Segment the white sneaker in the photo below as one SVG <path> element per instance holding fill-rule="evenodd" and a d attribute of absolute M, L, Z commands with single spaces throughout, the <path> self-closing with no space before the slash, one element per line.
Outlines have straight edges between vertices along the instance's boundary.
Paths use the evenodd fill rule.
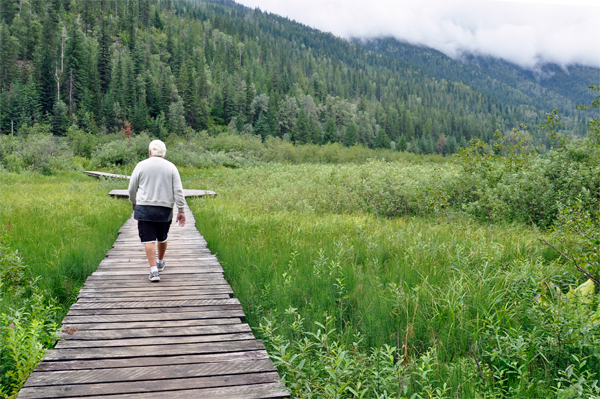
<path fill-rule="evenodd" d="M 165 263 L 164 259 L 162 263 L 157 262 L 157 267 L 159 272 L 163 272 L 166 267 L 166 261 Z"/>
<path fill-rule="evenodd" d="M 150 272 L 149 279 L 152 282 L 158 282 L 160 281 L 159 272 Z"/>

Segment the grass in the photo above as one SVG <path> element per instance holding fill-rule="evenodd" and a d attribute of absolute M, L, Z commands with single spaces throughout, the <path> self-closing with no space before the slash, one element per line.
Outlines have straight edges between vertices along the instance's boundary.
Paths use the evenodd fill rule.
<path fill-rule="evenodd" d="M 446 381 L 450 396 L 475 397 L 487 392 L 506 397 L 537 397 L 551 395 L 558 369 L 568 366 L 567 354 L 559 355 L 566 361 L 546 362 L 542 356 L 555 356 L 546 327 L 547 315 L 539 313 L 535 299 L 541 292 L 544 282 L 558 281 L 564 286 L 577 283 L 571 270 L 560 261 L 554 251 L 541 244 L 535 231 L 519 224 L 484 224 L 456 211 L 436 210 L 428 204 L 429 197 L 420 187 L 430 187 L 453 176 L 452 168 L 440 169 L 434 165 L 403 165 L 371 163 L 359 166 L 296 165 L 269 165 L 236 170 L 216 169 L 184 173 L 191 187 L 217 190 L 218 197 L 189 200 L 200 230 L 223 265 L 227 278 L 245 308 L 249 322 L 270 345 L 271 354 L 280 354 L 276 361 L 290 388 L 308 363 L 293 363 L 280 350 L 300 359 L 308 353 L 302 341 L 314 338 L 328 321 L 335 332 L 335 344 L 366 354 L 374 348 L 395 347 L 395 356 L 407 364 L 407 377 L 428 358 L 437 382 L 429 385 L 412 375 L 406 395 L 422 392 L 430 385 L 441 389 Z M 387 197 L 374 189 L 370 201 L 363 201 L 366 186 L 385 177 L 391 187 L 403 181 L 407 206 L 404 216 L 384 217 L 377 207 L 370 207 L 371 199 L 382 203 Z M 512 347 L 520 339 L 527 343 L 525 350 L 536 354 L 535 361 L 510 357 L 520 352 Z M 519 379 L 511 366 L 522 364 L 526 375 Z M 328 370 L 322 353 L 311 361 Z M 481 376 L 473 358 L 488 365 Z M 305 377 L 316 390 L 318 377 Z M 313 397 L 298 387 L 297 397 Z M 392 173 L 379 173 L 384 167 L 400 169 Z M 540 350 L 538 335 L 550 347 Z M 412 215 L 424 209 L 431 212 L 417 217 Z M 331 397 L 323 390 L 320 397 Z"/>
<path fill-rule="evenodd" d="M 127 202 L 109 197 L 106 193 L 113 188 L 119 188 L 125 183 L 94 180 L 80 173 L 65 173 L 45 178 L 36 174 L 20 174 L 2 173 L 0 181 L 0 226 L 7 226 L 9 222 L 12 227 L 9 233 L 11 247 L 18 250 L 28 266 L 28 274 L 33 278 L 40 276 L 39 286 L 48 296 L 57 298 L 64 309 L 68 309 L 88 276 L 93 272 L 116 238 L 118 230 L 130 214 L 131 209 Z M 5 297 L 2 304 L 2 310 L 6 309 L 10 298 Z"/>
<path fill-rule="evenodd" d="M 536 298 L 547 297 L 544 288 L 555 282 L 563 291 L 582 282 L 548 247 L 541 245 L 534 230 L 519 224 L 484 224 L 448 205 L 447 193 L 458 180 L 454 166 L 420 163 L 371 161 L 364 164 L 326 165 L 263 164 L 244 168 L 181 169 L 185 188 L 213 189 L 219 194 L 216 198 L 188 199 L 199 229 L 223 265 L 226 276 L 245 309 L 250 324 L 268 346 L 268 350 L 294 397 L 315 398 L 380 397 L 568 397 L 578 387 L 593 395 L 600 365 L 598 324 L 588 324 L 589 308 L 573 304 L 541 305 Z M 10 224 L 10 243 L 25 259 L 30 277 L 41 276 L 38 285 L 46 297 L 58 297 L 64 315 L 87 276 L 92 272 L 113 243 L 119 228 L 131 212 L 128 202 L 107 197 L 108 190 L 127 184 L 123 182 L 96 181 L 75 172 L 49 176 L 2 173 L 0 184 L 0 226 Z M 23 353 L 22 359 L 35 359 L 42 355 L 21 347 L 15 333 L 11 353 Z M 1 313 L 20 305 L 19 298 L 3 296 Z M 24 322 L 21 335 L 27 336 L 35 324 Z M 47 310 L 38 297 L 36 307 Z M 11 321 L 4 317 L 4 332 Z"/>

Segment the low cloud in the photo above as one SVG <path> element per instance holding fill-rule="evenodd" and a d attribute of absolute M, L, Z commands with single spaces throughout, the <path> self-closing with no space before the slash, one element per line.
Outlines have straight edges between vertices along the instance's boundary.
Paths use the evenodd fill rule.
<path fill-rule="evenodd" d="M 447 1 L 433 0 L 420 1 L 410 0 L 319 0 L 238 0 L 241 4 L 288 17 L 306 25 L 344 37 L 370 38 L 389 36 L 412 43 L 432 47 L 454 58 L 465 52 L 498 57 L 527 68 L 533 68 L 541 63 L 551 62 L 564 66 L 575 64 L 600 67 L 600 7 L 573 5 L 521 3 L 500 1 L 470 0 Z"/>

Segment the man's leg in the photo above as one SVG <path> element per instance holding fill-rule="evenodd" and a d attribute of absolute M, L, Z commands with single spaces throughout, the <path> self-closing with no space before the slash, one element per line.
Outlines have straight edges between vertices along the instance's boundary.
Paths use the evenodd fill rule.
<path fill-rule="evenodd" d="M 167 241 L 163 241 L 165 242 L 158 242 L 158 258 L 161 262 L 164 258 L 167 247 Z"/>
<path fill-rule="evenodd" d="M 151 268 L 156 266 L 156 253 L 155 244 L 156 243 L 153 242 L 149 243 L 145 243 L 145 252 Z M 159 251 L 160 249 L 160 242 L 159 244 Z M 164 255 L 164 250 L 163 253 Z"/>

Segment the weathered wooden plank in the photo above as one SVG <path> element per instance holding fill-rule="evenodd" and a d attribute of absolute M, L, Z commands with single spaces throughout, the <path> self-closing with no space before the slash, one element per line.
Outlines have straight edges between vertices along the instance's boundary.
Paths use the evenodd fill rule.
<path fill-rule="evenodd" d="M 193 336 L 187 336 L 148 338 L 129 338 L 101 340 L 73 340 L 59 341 L 54 348 L 58 349 L 89 348 L 101 348 L 135 346 L 164 345 L 177 344 L 183 344 L 230 341 L 247 340 L 252 340 L 254 337 L 252 333 L 234 333 L 230 334 L 201 335 Z"/>
<path fill-rule="evenodd" d="M 131 300 L 149 302 L 173 300 L 188 300 L 211 299 L 231 298 L 233 294 L 220 290 L 224 292 L 212 292 L 198 293 L 194 295 L 184 295 L 171 292 L 171 295 L 163 295 L 158 293 L 154 294 L 139 294 L 142 295 L 148 295 L 143 297 L 137 296 L 112 296 L 108 297 L 88 296 L 79 296 L 78 303 L 103 303 L 114 302 L 133 301 Z"/>
<path fill-rule="evenodd" d="M 94 316 L 110 316 L 125 317 L 123 321 L 127 321 L 126 317 L 132 317 L 131 321 L 135 321 L 134 317 L 148 315 L 148 320 L 152 319 L 156 320 L 163 318 L 171 317 L 174 319 L 187 319 L 200 317 L 207 312 L 213 311 L 216 312 L 226 312 L 232 310 L 243 310 L 240 305 L 210 305 L 206 306 L 196 306 L 168 308 L 150 308 L 142 309 L 138 308 L 120 309 L 71 309 L 65 319 L 73 317 Z"/>
<path fill-rule="evenodd" d="M 155 338 L 165 336 L 169 337 L 186 336 L 224 334 L 252 332 L 248 324 L 226 324 L 224 325 L 215 325 L 191 327 L 167 328 L 163 327 L 159 328 L 144 328 L 130 329 L 108 330 L 79 330 L 71 326 L 70 328 L 64 327 L 60 335 L 61 338 L 67 340 L 104 340 L 130 338 L 137 338 L 150 337 Z"/>
<path fill-rule="evenodd" d="M 72 305 L 71 309 L 93 309 L 122 308 L 120 309 L 129 308 L 163 308 L 182 307 L 205 306 L 230 305 L 235 305 L 239 304 L 239 300 L 235 298 L 230 298 L 226 299 L 217 299 L 195 300 L 183 300 L 179 301 L 175 300 L 163 301 L 159 303 L 151 302 L 132 301 L 111 303 L 76 303 Z"/>
<path fill-rule="evenodd" d="M 222 353 L 195 355 L 173 356 L 151 357 L 119 359 L 87 360 L 62 361 L 54 362 L 43 362 L 38 365 L 35 370 L 37 372 L 67 370 L 103 369 L 110 368 L 130 367 L 159 366 L 181 364 L 192 364 L 235 361 L 251 361 L 270 358 L 265 350 L 253 350 L 251 351 L 232 352 Z"/>
<path fill-rule="evenodd" d="M 217 376 L 164 380 L 160 379 L 137 382 L 126 382 L 66 385 L 24 388 L 19 398 L 31 399 L 36 398 L 76 397 L 82 395 L 103 395 L 96 397 L 107 398 L 113 398 L 112 394 L 120 394 L 130 398 L 132 394 L 141 394 L 146 393 L 163 395 L 158 397 L 171 397 L 173 392 L 180 392 L 183 386 L 190 395 L 188 398 L 205 398 L 210 399 L 217 398 L 213 390 L 212 394 L 207 388 L 217 388 L 222 390 L 224 387 L 250 384 L 254 387 L 258 384 L 277 383 L 278 377 L 276 372 L 258 373 Z M 191 392 L 190 389 L 202 389 L 205 393 Z M 260 391 L 265 392 L 264 386 Z M 239 398 L 232 396 L 227 396 L 231 398 Z"/>
<path fill-rule="evenodd" d="M 206 282 L 200 286 L 196 285 L 182 286 L 177 285 L 165 286 L 161 284 L 155 284 L 148 286 L 140 287 L 142 286 L 124 287 L 125 288 L 117 287 L 108 284 L 101 288 L 89 288 L 85 286 L 79 291 L 79 295 L 86 294 L 92 294 L 119 295 L 122 293 L 131 293 L 135 295 L 144 295 L 145 292 L 152 293 L 166 293 L 172 291 L 177 292 L 177 291 L 186 293 L 203 292 L 207 290 L 220 289 L 227 289 L 231 290 L 231 287 L 223 280 L 218 284 L 206 284 Z"/>
<path fill-rule="evenodd" d="M 128 276 L 104 276 L 100 277 L 96 276 L 90 276 L 87 281 L 87 284 L 108 284 L 112 285 L 119 284 L 134 284 L 139 287 L 141 283 L 145 283 L 149 285 L 155 285 L 148 280 L 148 276 L 140 273 L 140 275 Z M 207 280 L 220 279 L 224 279 L 223 272 L 215 272 L 213 273 L 200 273 L 192 275 L 182 276 L 172 276 L 169 280 L 170 282 L 179 284 L 188 285 L 196 283 L 200 283 Z"/>
<path fill-rule="evenodd" d="M 239 311 L 240 315 L 237 317 L 226 318 L 227 314 L 220 314 L 215 311 L 215 317 L 221 317 L 223 318 L 201 319 L 171 320 L 127 322 L 105 323 L 73 323 L 63 324 L 63 329 L 75 329 L 80 331 L 91 330 L 113 330 L 126 329 L 149 328 L 169 328 L 186 327 L 229 324 L 237 324 L 242 322 L 243 312 Z"/>
<path fill-rule="evenodd" d="M 105 178 L 126 179 L 130 179 L 130 176 L 126 175 L 108 173 L 104 172 L 94 171 L 85 171 L 83 172 L 89 176 L 98 178 L 102 177 Z M 123 190 L 126 191 L 128 190 Z"/>
<path fill-rule="evenodd" d="M 117 264 L 111 267 L 102 266 L 98 268 L 98 270 L 91 275 L 95 277 L 117 276 L 121 275 L 142 274 L 149 271 L 150 267 L 147 262 L 143 263 L 142 262 L 136 263 L 130 262 L 132 263 L 125 263 Z M 223 271 L 222 267 L 219 263 L 209 262 L 189 262 L 191 263 L 169 264 L 167 269 L 170 274 L 188 274 L 192 275 L 198 273 L 222 273 Z M 176 272 L 173 270 L 179 270 Z"/>
<path fill-rule="evenodd" d="M 112 275 L 113 276 L 130 276 L 140 275 L 146 273 L 146 275 L 148 271 L 140 268 L 139 270 L 125 271 L 98 271 L 93 273 L 94 276 L 98 276 L 103 277 Z M 201 273 L 208 272 L 212 273 L 217 272 L 223 272 L 223 270 L 220 266 L 218 267 L 212 266 L 208 267 L 202 266 L 204 267 L 198 267 L 194 269 L 194 273 Z M 192 274 L 188 271 L 177 271 L 169 270 L 169 275 L 179 275 Z"/>
<path fill-rule="evenodd" d="M 253 339 L 249 340 L 199 343 L 185 344 L 114 347 L 77 348 L 67 349 L 55 349 L 47 353 L 44 359 L 48 361 L 68 360 L 99 359 L 142 357 L 155 357 L 179 355 L 206 354 L 248 350 L 265 349 L 263 343 L 258 340 Z"/>
<path fill-rule="evenodd" d="M 241 385 L 230 387 L 225 387 L 201 389 L 194 389 L 174 391 L 169 391 L 168 394 L 169 399 L 208 398 L 213 399 L 266 399 L 289 398 L 289 394 L 284 386 L 280 382 L 274 383 L 246 385 Z M 125 398 L 138 399 L 163 399 L 166 393 L 146 393 L 112 396 L 111 399 L 121 399 Z M 107 399 L 106 397 L 92 396 L 85 399 Z"/>
<path fill-rule="evenodd" d="M 274 367 L 270 359 L 263 359 L 252 361 L 232 361 L 221 363 L 180 364 L 174 365 L 138 367 L 130 367 L 94 370 L 80 370 L 50 371 L 42 373 L 35 373 L 26 383 L 25 387 L 76 384 L 89 384 L 96 383 L 153 380 L 163 380 L 179 378 L 185 378 L 222 375 L 227 375 L 273 371 Z"/>

